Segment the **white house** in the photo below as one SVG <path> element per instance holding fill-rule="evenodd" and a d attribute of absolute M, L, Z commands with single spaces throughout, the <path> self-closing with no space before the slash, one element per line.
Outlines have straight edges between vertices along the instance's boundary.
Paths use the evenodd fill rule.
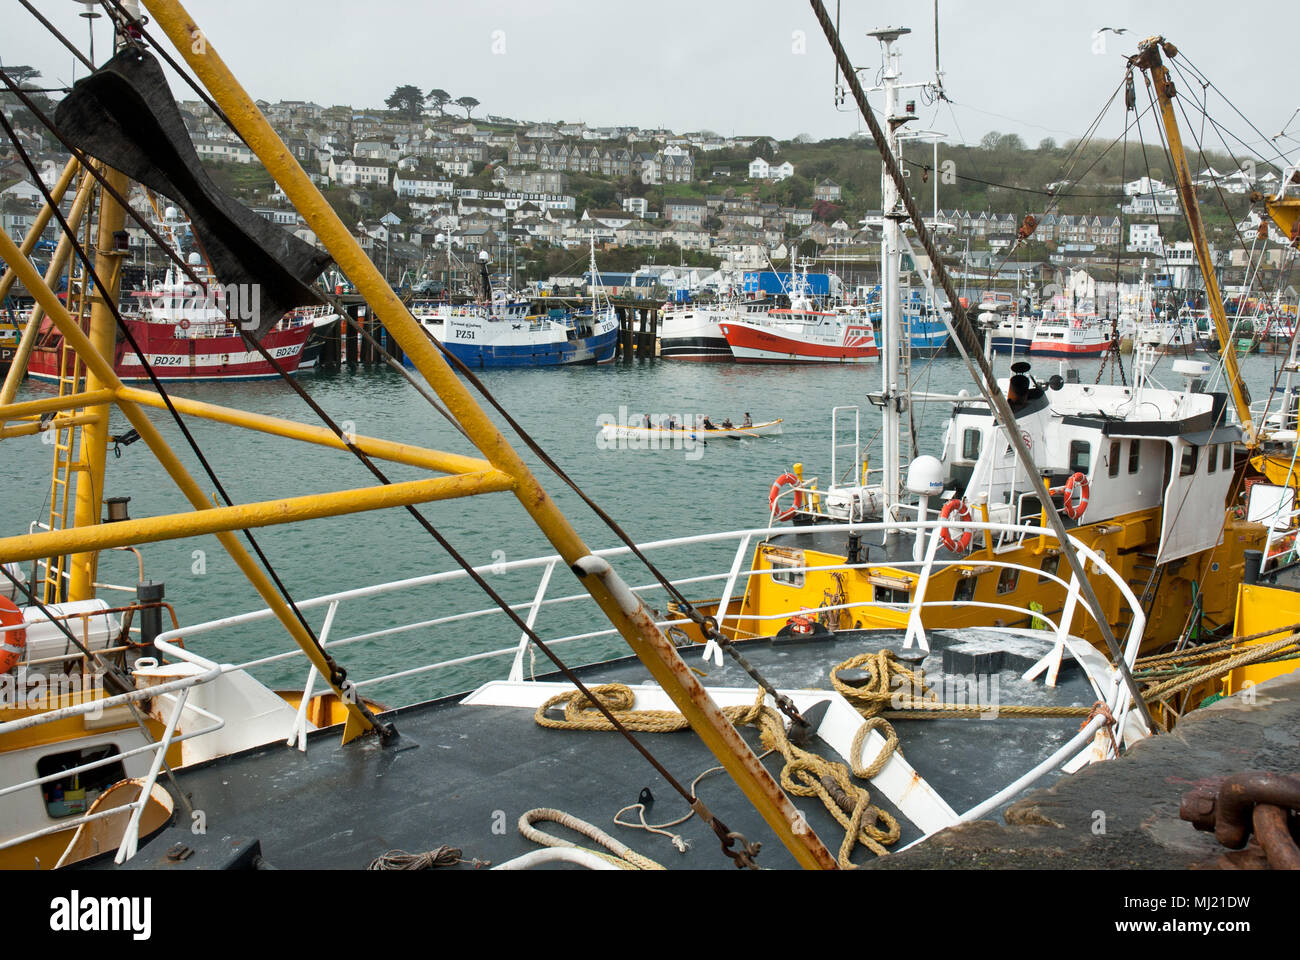
<path fill-rule="evenodd" d="M 389 184 L 389 167 L 384 164 L 374 164 L 348 157 L 340 161 L 330 160 L 328 174 L 331 182 L 347 186 L 368 185 L 376 184 L 385 186 Z"/>
<path fill-rule="evenodd" d="M 36 201 L 43 202 L 43 194 L 34 184 L 26 180 L 19 180 L 0 192 L 0 198 L 31 202 Z"/>
<path fill-rule="evenodd" d="M 1161 194 L 1171 190 L 1167 185 L 1146 175 L 1136 180 L 1125 183 L 1123 189 L 1125 195 L 1130 196 Z"/>
<path fill-rule="evenodd" d="M 454 191 L 453 182 L 446 180 L 436 180 L 404 175 L 400 172 L 393 176 L 392 187 L 399 198 L 452 196 Z"/>
<path fill-rule="evenodd" d="M 1127 249 L 1130 252 L 1153 253 L 1158 254 L 1162 252 L 1163 248 L 1158 224 L 1129 224 L 1129 238 Z"/>
<path fill-rule="evenodd" d="M 783 180 L 793 175 L 794 171 L 793 165 L 787 161 L 779 165 L 771 165 L 761 156 L 751 161 L 749 165 L 749 179 L 754 180 L 758 179 L 776 181 Z"/>

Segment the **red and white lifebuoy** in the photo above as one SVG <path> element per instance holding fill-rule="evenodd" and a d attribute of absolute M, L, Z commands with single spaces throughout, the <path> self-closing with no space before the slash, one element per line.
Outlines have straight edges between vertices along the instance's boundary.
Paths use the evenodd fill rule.
<path fill-rule="evenodd" d="M 183 318 L 179 320 L 179 327 L 183 330 L 188 330 L 191 324 L 189 318 Z"/>
<path fill-rule="evenodd" d="M 26 629 L 16 629 L 0 633 L 0 675 L 9 672 L 20 662 L 26 650 Z M 0 596 L 0 627 L 11 627 L 25 624 L 23 613 L 9 597 Z"/>
<path fill-rule="evenodd" d="M 939 533 L 941 541 L 948 550 L 955 553 L 966 551 L 970 547 L 973 537 L 973 531 L 969 529 L 964 531 L 959 539 L 954 539 L 949 528 L 945 526 L 940 528 Z M 963 499 L 952 499 L 945 504 L 940 513 L 940 519 L 945 520 L 952 519 L 957 522 L 969 522 L 972 518 L 970 511 Z"/>
<path fill-rule="evenodd" d="M 775 510 L 777 500 L 785 487 L 794 487 L 795 490 L 791 507 L 781 513 L 774 516 L 774 520 L 783 521 L 791 519 L 798 510 L 802 508 L 804 500 L 802 491 L 798 489 L 800 481 L 793 473 L 782 473 L 773 483 L 769 493 L 769 513 Z"/>
<path fill-rule="evenodd" d="M 1063 489 L 1064 499 L 1063 509 L 1066 515 L 1073 519 L 1080 519 L 1087 509 L 1089 500 L 1089 485 L 1086 476 L 1081 472 L 1075 472 L 1067 481 Z M 1079 504 L 1075 507 L 1073 495 L 1076 487 L 1080 490 Z"/>

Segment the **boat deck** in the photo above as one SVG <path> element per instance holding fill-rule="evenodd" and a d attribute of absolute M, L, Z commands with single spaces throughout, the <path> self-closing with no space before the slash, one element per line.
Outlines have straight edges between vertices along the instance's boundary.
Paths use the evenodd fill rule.
<path fill-rule="evenodd" d="M 1142 741 L 1119 759 L 1087 767 L 1044 790 L 1036 790 L 1004 810 L 1005 823 L 982 821 L 942 831 L 923 845 L 868 865 L 880 869 L 1083 869 L 1166 870 L 1218 868 L 1225 850 L 1210 832 L 1200 832 L 1178 816 L 1181 796 L 1218 778 L 1253 770 L 1295 775 L 1300 769 L 1300 673 L 1293 673 L 1259 683 L 1253 703 L 1237 695 L 1194 710 L 1181 719 L 1173 733 Z"/>
<path fill-rule="evenodd" d="M 697 817 L 670 829 L 690 842 L 686 853 L 678 853 L 666 837 L 613 825 L 614 814 L 649 788 L 655 799 L 646 818 L 656 824 L 682 817 L 689 808 L 618 733 L 543 729 L 533 721 L 533 707 L 467 705 L 459 696 L 403 708 L 388 714 L 402 736 L 387 748 L 371 738 L 340 746 L 338 727 L 313 733 L 306 754 L 278 743 L 177 773 L 179 785 L 206 818 L 208 837 L 195 839 L 184 822 L 143 844 L 133 866 L 211 867 L 202 855 L 169 865 L 164 852 L 178 839 L 201 850 L 216 838 L 218 850 L 256 838 L 267 863 L 278 868 L 363 868 L 387 850 L 428 851 L 445 844 L 462 849 L 465 860 L 505 861 L 539 848 L 516 829 L 520 814 L 537 807 L 556 808 L 592 823 L 666 868 L 731 868 L 711 831 Z M 963 718 L 896 720 L 903 757 L 958 814 L 1014 781 L 1076 733 L 1081 719 Z M 982 674 L 991 680 L 1000 703 L 1090 706 L 1096 698 L 1082 668 L 1067 659 L 1056 688 L 1021 680 L 1020 674 L 1050 647 L 1045 636 L 990 629 L 930 633 L 932 651 L 923 662 L 927 682 L 942 692 L 956 675 Z M 782 691 L 818 690 L 833 698 L 828 671 L 853 655 L 883 648 L 901 651 L 899 631 L 852 631 L 813 641 L 754 640 L 737 646 Z M 702 780 L 697 793 L 730 828 L 761 844 L 760 867 L 792 868 L 796 862 L 727 776 L 719 771 Z M 697 737 L 687 732 L 637 734 L 658 760 L 686 786 L 716 762 Z M 727 657 L 722 668 L 702 663 L 699 646 L 683 651 L 688 663 L 703 670 L 708 688 L 741 688 L 752 703 L 753 682 Z M 578 670 L 585 683 L 648 684 L 649 672 L 631 657 Z M 844 833 L 815 798 L 792 798 L 834 855 Z M 923 834 L 872 782 L 871 800 L 898 818 L 902 829 L 898 850 Z M 595 844 L 548 822 L 538 827 L 592 849 Z M 515 692 L 532 687 L 538 703 L 552 692 L 528 681 L 503 686 Z M 834 761 L 843 759 L 820 738 L 810 748 Z M 762 761 L 779 778 L 781 755 L 772 753 Z M 759 752 L 757 729 L 744 726 L 742 736 Z M 860 864 L 875 857 L 858 846 L 852 859 Z M 110 867 L 102 858 L 90 866 Z"/>

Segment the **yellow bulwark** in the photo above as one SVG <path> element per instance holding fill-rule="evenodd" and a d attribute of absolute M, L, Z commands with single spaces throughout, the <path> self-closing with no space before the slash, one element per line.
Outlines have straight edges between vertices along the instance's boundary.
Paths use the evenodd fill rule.
<path fill-rule="evenodd" d="M 11 239 L 0 232 L 0 254 L 86 367 L 86 390 L 48 406 L 96 426 L 80 455 L 92 477 L 102 476 L 108 401 L 124 415 L 192 506 L 194 511 L 100 525 L 101 483 L 79 496 L 74 527 L 0 540 L 0 553 L 7 561 L 70 554 L 72 599 L 92 586 L 96 552 L 113 546 L 213 532 L 269 608 L 347 708 L 344 743 L 374 728 L 369 715 L 335 680 L 323 652 L 234 533 L 243 528 L 491 492 L 511 491 L 571 569 L 591 552 L 453 371 L 266 121 L 190 15 L 174 0 L 144 0 L 144 6 L 337 263 L 482 455 L 482 460 L 363 437 L 347 438 L 371 457 L 419 465 L 450 476 L 216 509 L 147 416 L 144 408 L 162 402 L 154 392 L 127 388 L 113 371 L 111 316 L 94 304 L 90 334 L 84 331 Z M 610 571 L 589 565 L 574 574 L 802 867 L 835 868 L 834 858 L 656 626 L 648 611 Z M 266 433 L 345 449 L 344 439 L 323 428 L 178 399 L 180 413 Z M 13 422 L 26 429 L 37 414 L 30 404 L 0 403 L 0 431 Z M 101 232 L 95 268 L 108 287 L 117 271 Z M 101 222 L 116 223 L 120 208 L 106 214 L 101 206 Z"/>

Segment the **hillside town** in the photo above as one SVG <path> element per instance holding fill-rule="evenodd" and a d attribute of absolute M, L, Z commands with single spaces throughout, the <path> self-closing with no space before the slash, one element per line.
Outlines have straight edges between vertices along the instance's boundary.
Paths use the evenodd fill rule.
<path fill-rule="evenodd" d="M 662 294 L 666 283 L 717 284 L 717 270 L 746 270 L 804 258 L 864 283 L 877 278 L 883 215 L 869 185 L 854 191 L 819 171 L 828 161 L 795 161 L 819 144 L 760 135 L 734 136 L 576 122 L 528 122 L 495 115 L 472 119 L 478 100 L 399 86 L 383 111 L 295 100 L 256 103 L 392 284 L 442 288 L 466 281 L 464 264 L 485 253 L 510 288 L 580 285 L 585 250 L 594 245 L 602 270 L 617 273 L 618 286 Z M 1173 287 L 1195 282 L 1194 260 L 1173 187 L 1149 176 L 1122 183 L 1088 183 L 1088 212 L 1061 213 L 1053 195 L 1071 196 L 1069 181 L 1040 184 L 1041 191 L 987 191 L 988 206 L 936 207 L 932 224 L 955 275 L 990 285 L 1059 277 L 1068 267 L 1109 264 L 1111 270 L 1167 275 Z M 222 185 L 262 216 L 314 244 L 317 239 L 243 142 L 202 100 L 185 100 L 179 106 L 199 156 Z M 1276 171 L 1221 173 L 1210 165 L 1197 176 L 1197 187 L 1241 200 L 1244 219 L 1219 232 L 1218 260 L 1227 271 L 1244 269 L 1249 251 L 1236 239 L 1253 237 L 1260 224 L 1259 212 L 1244 209 L 1247 193 L 1277 186 Z M 40 196 L 14 158 L 0 155 L 0 226 L 13 238 L 24 236 Z M 67 155 L 21 108 L 7 101 L 4 108 L 52 183 Z M 874 160 L 865 144 L 852 138 L 834 142 L 836 163 Z M 129 227 L 131 249 L 149 264 L 146 233 Z M 1015 244 L 1026 213 L 1037 217 L 1031 242 Z M 1276 235 L 1264 267 L 1277 268 L 1285 238 Z M 981 144 L 987 154 L 999 135 Z"/>

